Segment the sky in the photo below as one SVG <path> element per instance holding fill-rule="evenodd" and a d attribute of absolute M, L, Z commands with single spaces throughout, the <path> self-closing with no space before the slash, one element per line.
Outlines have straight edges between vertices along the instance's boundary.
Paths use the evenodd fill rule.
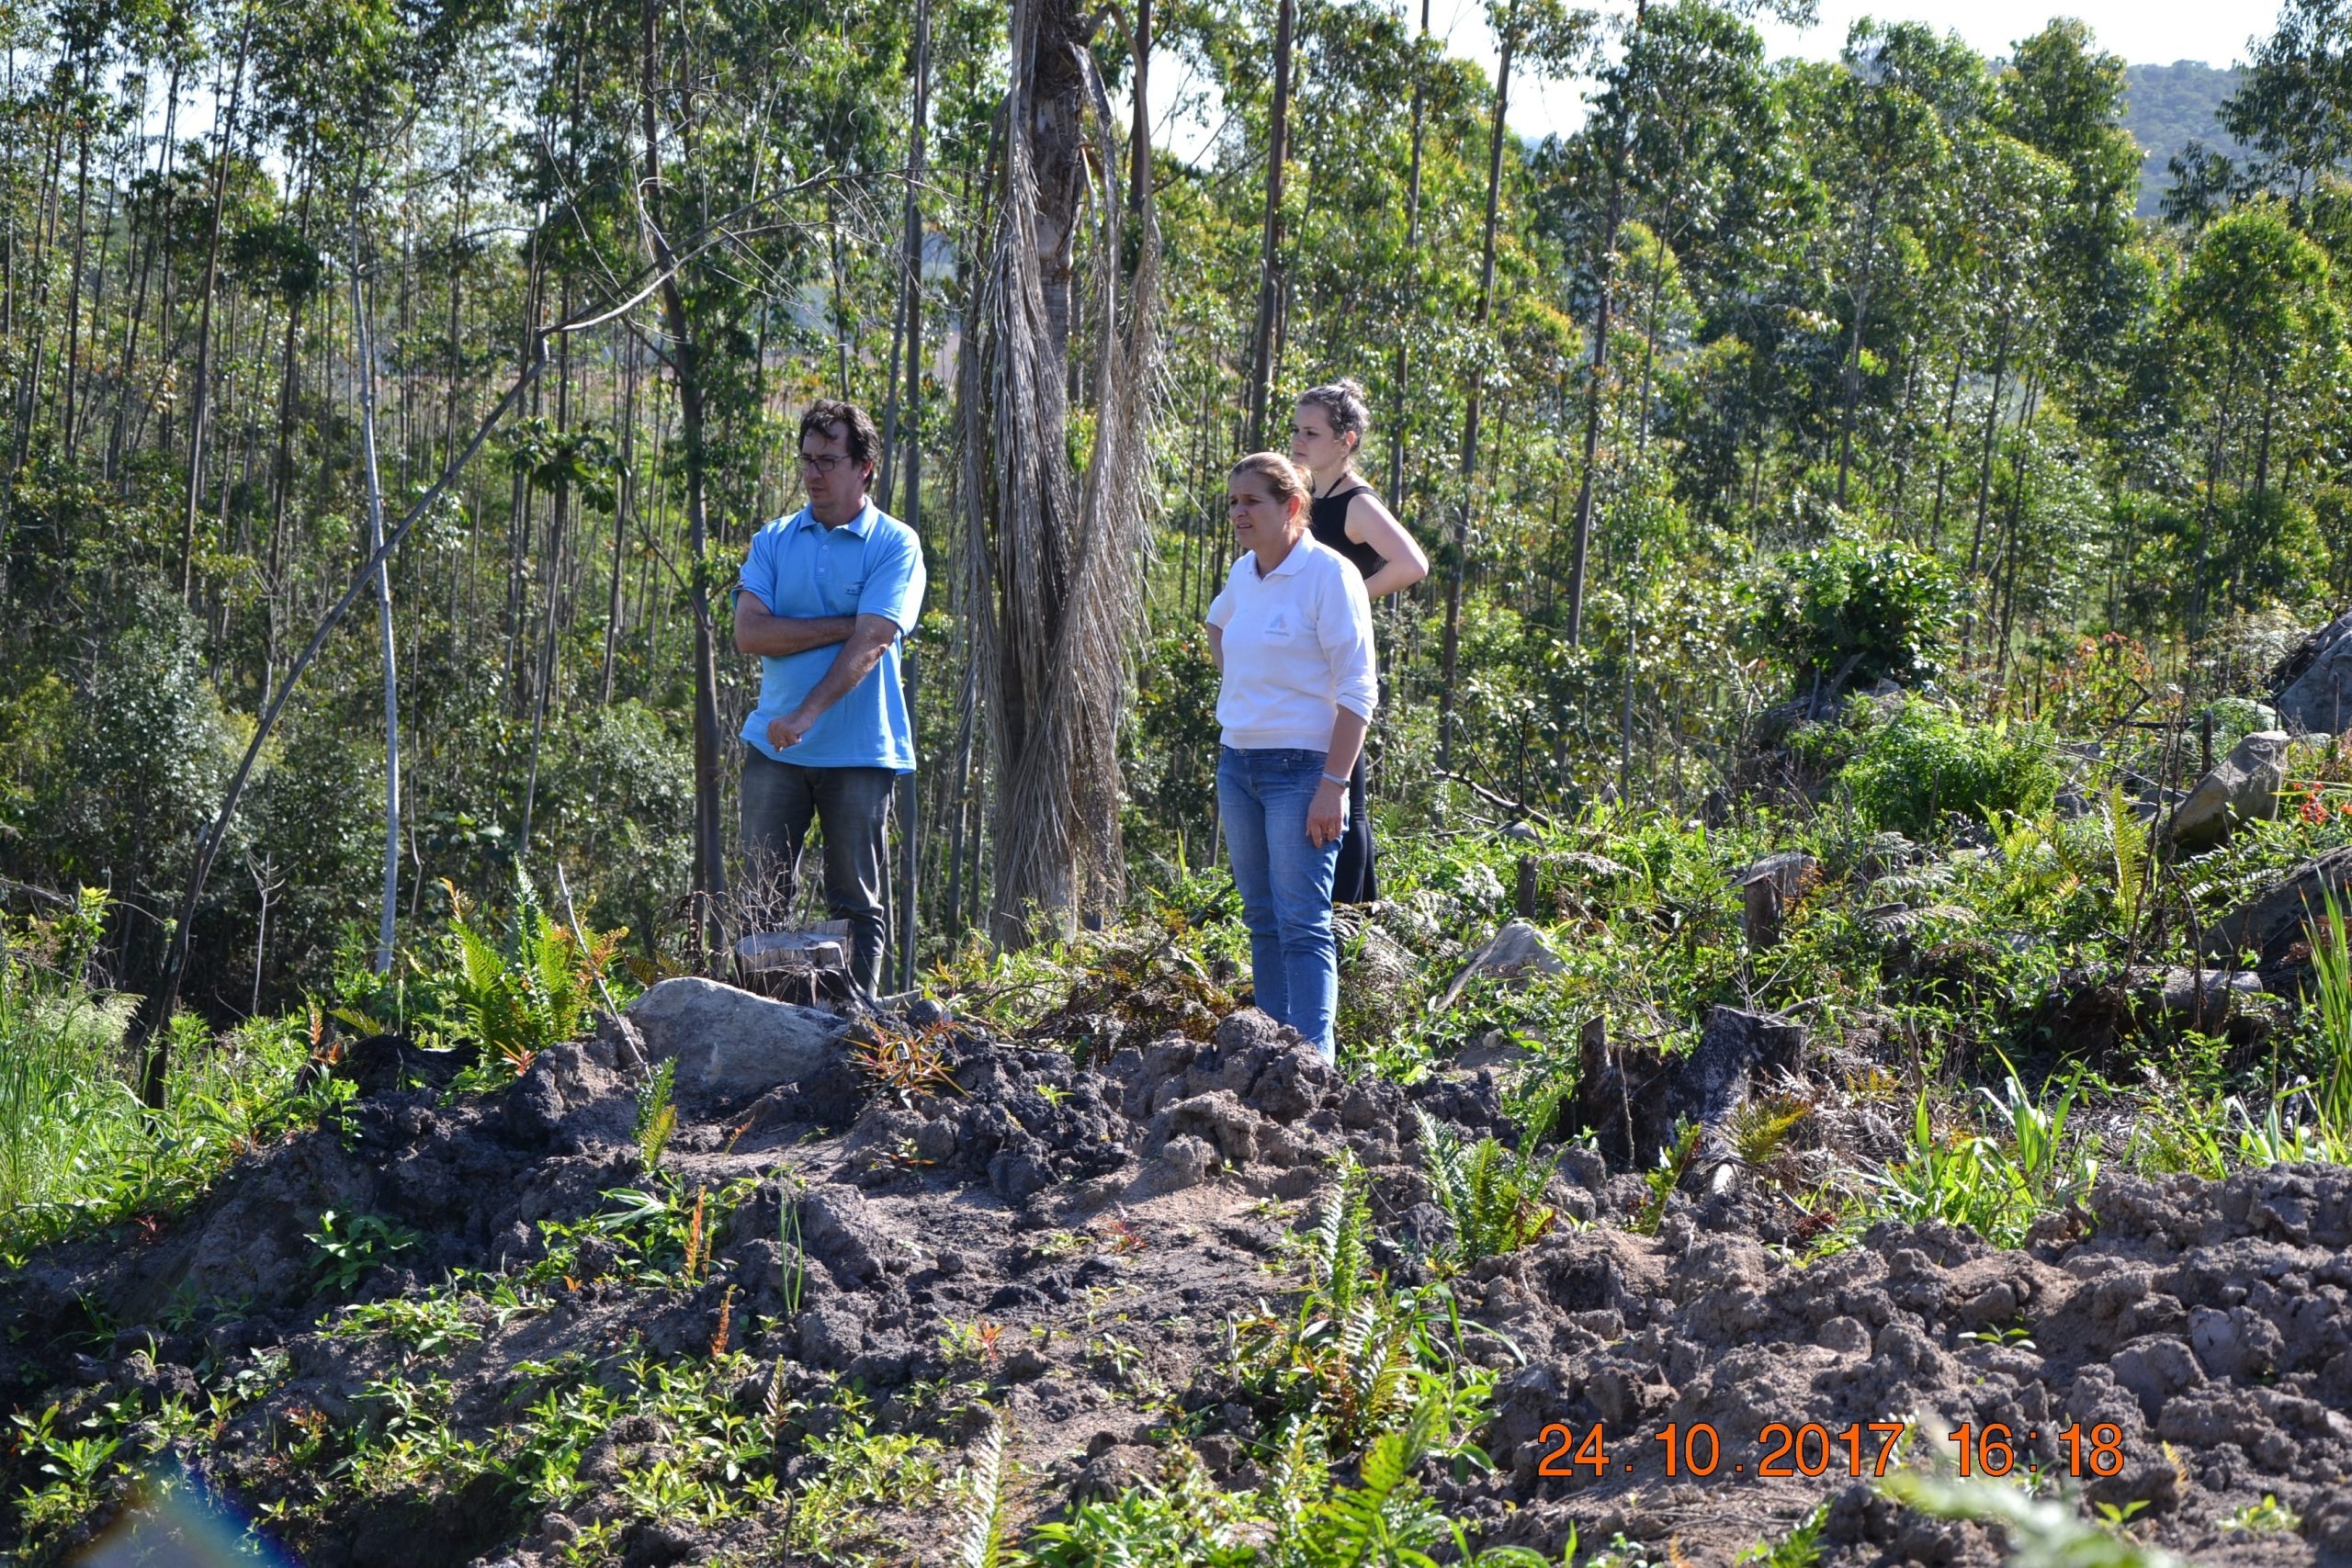
<path fill-rule="evenodd" d="M 1884 21 L 1914 20 L 1959 34 L 1982 54 L 2007 55 L 2015 41 L 2037 32 L 2054 15 L 2071 15 L 2087 23 L 2101 45 L 2132 63 L 2169 63 L 2185 59 L 2225 66 L 2243 58 L 2251 34 L 2269 31 L 2270 0 L 2240 5 L 2202 0 L 1819 0 L 1817 25 L 1802 30 L 1768 21 L 1760 26 L 1770 55 L 1832 58 L 1839 51 L 1852 21 L 1867 15 Z M 1513 83 L 1510 118 L 1513 129 L 1528 138 L 1573 130 L 1583 118 L 1583 84 L 1531 84 L 1521 81 Z M 1494 41 L 1486 23 L 1484 0 L 1430 0 L 1430 29 L 1447 39 L 1449 52 L 1478 60 L 1491 72 L 1497 63 Z M 1183 154 L 1208 140 L 1209 127 L 1176 125 L 1162 118 L 1161 141 Z M 1152 78 L 1156 117 L 1164 117 L 1173 73 L 1156 70 Z M 1358 0 L 1399 8 L 1417 21 L 1419 0 Z"/>

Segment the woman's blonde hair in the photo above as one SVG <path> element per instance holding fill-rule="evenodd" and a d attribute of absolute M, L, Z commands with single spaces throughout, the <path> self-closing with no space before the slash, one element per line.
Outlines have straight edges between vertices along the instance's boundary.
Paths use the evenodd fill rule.
<path fill-rule="evenodd" d="M 1304 506 L 1311 497 L 1311 487 L 1298 468 L 1287 455 L 1272 451 L 1260 451 L 1242 457 L 1229 470 L 1228 479 L 1249 475 L 1261 479 L 1267 483 L 1272 498 Z"/>

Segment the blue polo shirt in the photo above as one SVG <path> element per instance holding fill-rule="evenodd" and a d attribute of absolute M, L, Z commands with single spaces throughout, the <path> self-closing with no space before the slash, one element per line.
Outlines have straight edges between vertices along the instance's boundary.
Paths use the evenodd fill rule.
<path fill-rule="evenodd" d="M 793 619 L 869 615 L 889 618 L 904 632 L 917 624 L 927 582 L 922 547 L 913 530 L 868 502 L 857 517 L 829 529 L 804 509 L 790 517 L 769 522 L 754 535 L 735 592 L 750 591 L 774 615 Z M 767 741 L 768 724 L 796 709 L 831 668 L 842 646 L 837 643 L 781 657 L 763 656 L 760 700 L 741 731 L 743 741 L 774 760 L 811 767 L 880 767 L 911 773 L 915 766 L 913 736 L 900 674 L 901 637 L 894 640 L 862 681 L 819 717 L 800 743 L 779 752 Z"/>

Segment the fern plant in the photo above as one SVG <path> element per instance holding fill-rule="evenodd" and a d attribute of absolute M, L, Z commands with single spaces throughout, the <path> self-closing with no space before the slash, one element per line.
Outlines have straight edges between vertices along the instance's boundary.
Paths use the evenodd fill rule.
<path fill-rule="evenodd" d="M 964 1476 L 965 1498 L 954 1546 L 954 1562 L 961 1568 L 1017 1568 L 1028 1560 L 1005 1540 L 1008 1476 L 1003 1447 L 1003 1430 L 1001 1419 L 992 1421 L 974 1446 L 972 1465 Z"/>
<path fill-rule="evenodd" d="M 650 1175 L 656 1170 L 676 1124 L 676 1111 L 673 1100 L 676 1063 L 674 1057 L 665 1057 L 655 1066 L 638 1094 L 635 1130 L 642 1168 Z"/>
<path fill-rule="evenodd" d="M 1657 1166 L 1643 1175 L 1649 1193 L 1631 1227 L 1636 1235 L 1656 1235 L 1662 1226 L 1668 1201 L 1697 1157 L 1702 1129 L 1698 1123 L 1688 1122 L 1679 1122 L 1673 1146 L 1659 1151 Z"/>
<path fill-rule="evenodd" d="M 2155 863 L 2151 850 L 2152 826 L 2134 813 L 2120 782 L 2111 785 L 2104 805 L 2115 881 L 2113 893 L 2116 919 L 2128 948 L 2136 950 L 2154 881 Z"/>
<path fill-rule="evenodd" d="M 1552 1176 L 1552 1164 L 1536 1154 L 1532 1138 L 1514 1155 L 1490 1134 L 1465 1148 L 1459 1134 L 1416 1106 L 1425 1169 L 1436 1199 L 1455 1225 L 1455 1237 L 1441 1257 L 1442 1265 L 1448 1272 L 1468 1267 L 1485 1257 L 1510 1253 L 1543 1236 L 1556 1221 L 1556 1211 L 1541 1200 Z"/>
<path fill-rule="evenodd" d="M 1372 1442 L 1359 1469 L 1358 1485 L 1340 1489 L 1305 1513 L 1302 1528 L 1277 1543 L 1272 1559 L 1284 1568 L 1370 1568 L 1379 1564 L 1402 1568 L 1436 1568 L 1438 1560 L 1430 1549 L 1449 1545 L 1448 1560 L 1478 1568 L 1548 1568 L 1549 1560 L 1532 1550 L 1511 1546 L 1475 1551 L 1462 1528 L 1446 1517 L 1423 1491 L 1417 1476 L 1426 1460 L 1463 1450 L 1453 1438 L 1460 1408 L 1443 1389 L 1431 1386 L 1412 1406 L 1404 1421 Z"/>
<path fill-rule="evenodd" d="M 1442 1291 L 1396 1290 L 1372 1264 L 1369 1180 L 1362 1168 L 1349 1160 L 1307 1239 L 1305 1260 L 1309 1279 L 1295 1313 L 1287 1320 L 1264 1310 L 1236 1325 L 1237 1350 L 1267 1391 L 1278 1396 L 1292 1416 L 1317 1420 L 1336 1455 L 1351 1455 L 1410 1408 L 1419 1375 L 1430 1371 L 1454 1383 L 1484 1372 L 1462 1368 L 1441 1340 L 1439 1305 L 1446 1300 Z"/>
<path fill-rule="evenodd" d="M 452 905 L 450 928 L 458 964 L 455 999 L 464 1030 L 484 1049 L 504 1059 L 519 1077 L 538 1051 L 582 1033 L 596 992 L 624 931 L 601 932 L 585 946 L 542 906 L 528 878 L 517 870 L 517 905 L 504 939 L 497 941 L 471 922 L 464 896 L 445 878 Z"/>

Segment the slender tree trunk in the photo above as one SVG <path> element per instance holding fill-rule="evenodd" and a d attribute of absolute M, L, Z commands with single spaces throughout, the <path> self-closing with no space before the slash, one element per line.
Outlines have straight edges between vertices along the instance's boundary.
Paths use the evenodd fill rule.
<path fill-rule="evenodd" d="M 930 32 L 929 0 L 918 0 L 913 72 L 913 118 L 910 130 L 899 290 L 883 433 L 883 450 L 878 489 L 880 504 L 886 512 L 893 510 L 902 425 L 901 383 L 898 377 L 902 348 L 906 363 L 904 421 L 916 454 L 920 449 L 920 423 L 914 406 L 921 386 L 920 321 L 923 239 L 920 192 L 925 157 Z M 910 477 L 910 496 L 920 479 Z"/>
<path fill-rule="evenodd" d="M 1473 378 L 1464 417 L 1460 479 L 1462 492 L 1453 540 L 1454 560 L 1448 580 L 1442 651 L 1438 765 L 1442 772 L 1451 769 L 1455 715 L 1460 620 L 1464 581 L 1470 568 L 1469 536 L 1487 365 L 1481 363 Z M 1476 318 L 1476 332 L 1483 336 L 1491 322 L 1498 212 L 1509 87 L 1517 32 L 1515 11 L 1504 29 L 1490 130 L 1489 164 L 1486 203 L 1479 303 Z"/>
<path fill-rule="evenodd" d="M 642 10 L 642 73 L 640 98 L 645 172 L 642 219 L 654 261 L 663 275 L 661 296 L 680 404 L 689 557 L 695 691 L 695 889 L 705 902 L 697 920 L 698 938 L 714 931 L 718 901 L 725 895 L 719 735 L 707 515 L 707 458 L 705 391 L 695 342 L 673 255 L 659 215 L 662 176 L 659 135 L 658 0 L 644 0 Z"/>
<path fill-rule="evenodd" d="M 635 342 L 623 333 L 619 338 L 623 388 L 620 400 L 622 482 L 616 496 L 612 552 L 600 678 L 600 706 L 609 707 L 613 700 L 616 643 L 624 617 L 624 570 L 628 523 L 637 512 L 639 479 L 636 459 L 638 365 Z"/>
<path fill-rule="evenodd" d="M 1571 647 L 1580 646 L 1598 463 L 1600 425 L 1605 401 L 1609 342 L 1611 330 L 1613 262 L 1617 233 L 1622 218 L 1622 185 L 1617 159 L 1613 156 L 1599 270 L 1599 291 L 1587 398 L 1586 421 L 1582 447 L 1582 468 L 1576 505 L 1568 590 L 1567 637 Z"/>
<path fill-rule="evenodd" d="M 1265 444 L 1281 272 L 1282 213 L 1295 17 L 1295 0 L 1279 0 L 1274 62 L 1273 96 L 1269 141 L 1265 209 L 1248 408 L 1248 446 L 1251 451 L 1262 449 Z"/>
<path fill-rule="evenodd" d="M 156 258 L 162 254 L 160 231 L 164 195 L 170 183 L 174 157 L 177 104 L 185 59 L 184 51 L 173 48 L 156 180 L 144 220 L 137 225 L 141 242 L 133 299 L 129 310 L 119 382 L 104 471 L 110 482 L 119 475 L 132 393 L 136 382 L 139 345 L 145 317 L 149 285 Z"/>
<path fill-rule="evenodd" d="M 922 530 L 923 318 L 922 273 L 924 233 L 919 193 L 925 175 L 931 43 L 929 0 L 918 0 L 914 72 L 914 112 L 910 140 L 905 249 L 907 260 L 904 303 L 906 345 L 904 497 L 900 515 L 919 537 Z M 915 774 L 901 775 L 899 798 L 900 866 L 899 953 L 900 990 L 913 988 L 919 931 L 923 814 Z M 1131 198 L 1138 214 L 1149 207 L 1148 121 L 1143 103 L 1150 23 L 1149 0 L 1140 0 L 1139 42 L 1135 81 L 1136 123 L 1142 146 L 1136 158 Z M 910 646 L 903 661 L 906 705 L 911 722 L 919 722 L 919 666 L 915 650 Z"/>
<path fill-rule="evenodd" d="M 1951 444 L 1965 356 L 1960 350 L 1955 349 L 1952 370 L 1941 423 L 1941 434 L 1938 452 L 1935 489 L 1930 525 L 1930 550 L 1939 554 L 1944 504 L 1946 497 Z"/>
<path fill-rule="evenodd" d="M 1423 0 L 1415 66 L 1411 115 L 1411 147 L 1408 183 L 1407 229 L 1403 261 L 1405 302 L 1398 311 L 1393 414 L 1390 425 L 1387 494 L 1390 504 L 1401 508 L 1408 412 L 1409 407 L 1411 321 L 1419 304 L 1416 284 L 1419 252 L 1427 89 L 1425 58 L 1430 18 L 1430 0 Z"/>
<path fill-rule="evenodd" d="M 1973 579 L 1980 570 L 1983 542 L 1988 506 L 1995 437 L 2007 364 L 2010 322 L 2009 312 L 2005 308 L 1998 328 L 1996 357 L 1981 446 L 1976 512 L 1970 552 L 1969 574 Z"/>
<path fill-rule="evenodd" d="M 74 444 L 77 380 L 81 364 L 83 291 L 88 234 L 90 115 L 86 107 L 92 86 L 85 81 L 81 91 L 85 111 L 76 115 L 76 201 L 66 306 L 66 350 L 61 369 L 59 448 L 70 464 Z"/>
<path fill-rule="evenodd" d="M 1645 456 L 1650 417 L 1650 397 L 1665 262 L 1668 254 L 1664 240 L 1654 231 L 1650 287 L 1644 330 L 1644 354 L 1636 402 L 1636 463 L 1641 462 Z"/>
<path fill-rule="evenodd" d="M 1841 370 L 1842 390 L 1838 469 L 1836 496 L 1838 506 L 1846 505 L 1852 451 L 1852 437 L 1860 381 L 1860 360 L 1869 305 L 1873 291 L 1876 232 L 1882 188 L 1874 183 L 1868 197 L 1863 243 L 1862 274 L 1854 294 L 1854 317 L 1845 363 Z"/>
<path fill-rule="evenodd" d="M 219 279 L 219 265 L 229 171 L 234 144 L 253 13 L 249 7 L 240 29 L 228 101 L 221 126 L 219 156 L 214 177 L 205 268 L 202 280 L 195 368 L 191 385 L 188 447 L 182 543 L 181 597 L 192 604 L 197 542 L 197 524 L 202 497 L 202 476 L 212 348 L 212 317 Z"/>
<path fill-rule="evenodd" d="M 1150 192 L 1152 175 L 1151 129 L 1148 101 L 1150 60 L 1153 51 L 1153 0 L 1136 0 L 1136 15 L 1132 89 L 1133 97 L 1128 201 L 1130 219 L 1139 235 Z M 923 51 L 927 55 L 927 0 L 918 15 Z M 917 135 L 921 134 L 922 108 L 919 99 Z"/>
<path fill-rule="evenodd" d="M 546 586 L 538 670 L 535 683 L 526 788 L 516 844 L 518 853 L 528 857 L 546 720 L 560 676 L 559 642 L 561 626 L 560 609 L 565 588 L 564 557 L 571 501 L 568 477 L 560 473 L 554 487 L 546 554 Z M 571 432 L 570 411 L 571 389 L 570 333 L 560 339 L 556 426 L 560 450 L 569 443 Z M 571 314 L 571 276 L 566 274 L 559 313 L 567 320 Z"/>
<path fill-rule="evenodd" d="M 378 975 L 388 974 L 393 960 L 399 907 L 401 811 L 399 716 L 395 627 L 390 587 L 389 556 L 384 553 L 382 493 L 376 434 L 376 369 L 370 316 L 363 295 L 358 198 L 355 191 L 351 229 L 351 295 L 366 491 L 368 550 L 376 562 L 374 590 L 378 612 L 385 726 L 385 832 L 379 938 L 374 967 Z"/>

